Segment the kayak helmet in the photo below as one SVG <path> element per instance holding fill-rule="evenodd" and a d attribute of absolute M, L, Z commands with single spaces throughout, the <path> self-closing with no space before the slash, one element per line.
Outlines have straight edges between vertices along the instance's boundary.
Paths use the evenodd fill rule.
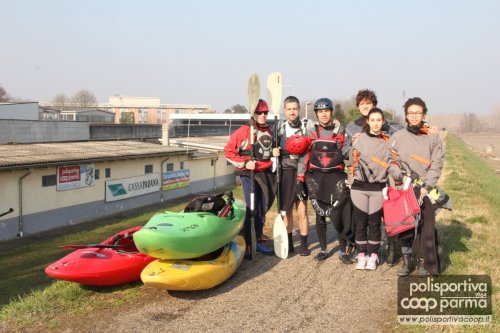
<path fill-rule="evenodd" d="M 331 109 L 329 110 L 333 111 L 333 101 L 328 98 L 319 98 L 314 104 L 314 111 L 317 112 L 318 110 L 325 109 Z"/>
<path fill-rule="evenodd" d="M 287 151 L 291 154 L 295 155 L 299 155 L 305 152 L 309 147 L 309 140 L 307 137 L 300 135 L 294 135 L 287 138 L 285 146 Z"/>

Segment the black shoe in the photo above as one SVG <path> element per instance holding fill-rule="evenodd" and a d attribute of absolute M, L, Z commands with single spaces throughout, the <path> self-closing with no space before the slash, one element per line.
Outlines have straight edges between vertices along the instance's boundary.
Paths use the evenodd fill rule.
<path fill-rule="evenodd" d="M 352 264 L 353 262 L 347 254 L 348 253 L 341 252 L 339 255 L 339 257 L 340 261 L 344 264 Z"/>
<path fill-rule="evenodd" d="M 328 258 L 328 255 L 326 251 L 322 251 L 320 252 L 316 255 L 314 259 L 317 261 L 322 261 Z"/>
<path fill-rule="evenodd" d="M 308 256 L 312 253 L 311 252 L 307 247 L 308 246 L 301 246 L 300 256 Z"/>
<path fill-rule="evenodd" d="M 398 276 L 408 276 L 411 271 L 411 255 L 409 254 L 403 254 L 403 265 L 401 269 L 397 272 Z"/>

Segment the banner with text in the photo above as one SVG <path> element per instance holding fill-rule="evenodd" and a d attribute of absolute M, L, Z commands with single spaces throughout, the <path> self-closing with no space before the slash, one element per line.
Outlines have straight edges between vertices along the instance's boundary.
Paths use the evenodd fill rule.
<path fill-rule="evenodd" d="M 165 190 L 171 190 L 176 188 L 189 186 L 190 176 L 190 169 L 181 169 L 183 170 L 168 171 L 165 173 L 163 173 L 163 181 L 162 188 L 165 192 Z"/>
<path fill-rule="evenodd" d="M 106 181 L 106 194 L 105 198 L 106 202 L 110 202 L 138 196 L 159 191 L 161 187 L 160 180 L 160 176 L 159 172 L 154 174 L 149 174 L 142 176 L 121 179 L 109 181 Z"/>
<path fill-rule="evenodd" d="M 94 186 L 95 182 L 95 169 L 94 164 L 84 164 L 67 166 L 63 166 L 57 167 L 57 189 L 58 191 L 74 189 L 83 187 Z"/>

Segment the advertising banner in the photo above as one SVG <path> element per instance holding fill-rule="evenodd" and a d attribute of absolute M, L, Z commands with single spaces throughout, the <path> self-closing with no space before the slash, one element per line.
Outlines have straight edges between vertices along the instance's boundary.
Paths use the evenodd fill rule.
<path fill-rule="evenodd" d="M 105 198 L 106 202 L 110 202 L 138 196 L 159 191 L 161 187 L 160 179 L 161 177 L 159 173 L 149 174 L 142 176 L 133 177 L 109 181 L 106 181 L 106 193 Z"/>
<path fill-rule="evenodd" d="M 168 171 L 165 173 L 163 173 L 163 179 L 162 188 L 164 191 L 173 189 L 183 187 L 189 186 L 190 176 L 190 169 L 184 169 L 182 170 Z"/>
<path fill-rule="evenodd" d="M 57 168 L 57 189 L 58 191 L 74 189 L 83 187 L 94 186 L 95 182 L 95 169 L 94 164 L 85 164 L 66 166 L 61 166 Z"/>

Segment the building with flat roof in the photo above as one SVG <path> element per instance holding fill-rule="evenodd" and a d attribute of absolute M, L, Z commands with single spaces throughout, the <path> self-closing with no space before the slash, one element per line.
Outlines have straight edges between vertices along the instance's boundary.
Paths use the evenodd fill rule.
<path fill-rule="evenodd" d="M 0 217 L 0 241 L 32 234 L 57 227 L 76 224 L 143 206 L 166 201 L 191 194 L 211 191 L 235 183 L 234 168 L 226 162 L 223 153 L 223 144 L 204 147 L 196 147 L 182 142 L 176 146 L 169 146 L 133 141 L 87 141 L 83 142 L 62 142 L 0 145 L 0 212 L 13 208 L 14 212 Z"/>

